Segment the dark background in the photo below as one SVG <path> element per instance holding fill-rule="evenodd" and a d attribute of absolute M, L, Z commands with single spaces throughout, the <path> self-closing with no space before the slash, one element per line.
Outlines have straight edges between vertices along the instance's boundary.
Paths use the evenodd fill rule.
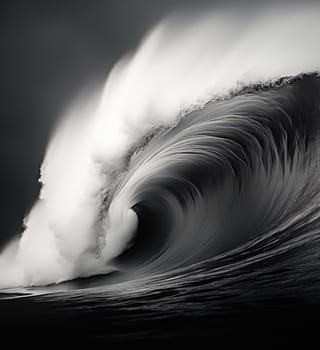
<path fill-rule="evenodd" d="M 166 15 L 175 11 L 182 11 L 189 7 L 198 8 L 202 5 L 225 5 L 225 1 L 195 0 L 97 0 L 34 1 L 0 1 L 0 77 L 1 109 L 0 122 L 1 182 L 0 211 L 1 215 L 0 248 L 9 237 L 22 231 L 22 219 L 29 211 L 39 192 L 39 171 L 51 130 L 67 105 L 82 89 L 91 84 L 102 83 L 106 78 L 111 67 L 123 55 L 136 47 L 146 32 Z M 250 5 L 249 1 L 243 2 L 236 1 L 227 3 L 231 6 L 240 6 Z"/>

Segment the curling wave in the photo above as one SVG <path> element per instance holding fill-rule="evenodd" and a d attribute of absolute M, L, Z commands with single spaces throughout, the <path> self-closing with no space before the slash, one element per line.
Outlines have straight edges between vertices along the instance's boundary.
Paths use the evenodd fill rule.
<path fill-rule="evenodd" d="M 168 273 L 182 277 L 191 271 L 202 280 L 221 273 L 228 274 L 259 262 L 261 274 L 272 269 L 288 268 L 287 255 L 300 271 L 314 270 L 315 262 L 311 260 L 319 245 L 319 136 L 320 88 L 319 71 L 320 51 L 315 45 L 320 33 L 317 11 L 299 8 L 288 13 L 269 11 L 248 20 L 248 14 L 219 13 L 202 16 L 198 19 L 170 17 L 152 32 L 133 56 L 122 60 L 112 71 L 97 107 L 85 107 L 78 101 L 58 129 L 49 146 L 41 172 L 42 189 L 39 200 L 25 220 L 25 229 L 21 238 L 11 243 L 0 255 L 1 287 L 44 285 L 118 270 L 124 272 L 128 279 L 154 276 Z M 281 260 L 276 267 L 268 263 L 275 259 Z M 303 250 L 310 247 L 308 260 Z"/>
<path fill-rule="evenodd" d="M 257 260 L 280 254 L 282 250 L 287 253 L 304 242 L 304 226 L 312 227 L 316 230 L 319 218 L 318 142 L 317 137 L 319 126 L 319 80 L 317 76 L 307 75 L 280 87 L 271 87 L 263 92 L 253 91 L 222 101 L 211 102 L 184 118 L 174 127 L 161 132 L 132 160 L 128 171 L 122 179 L 113 196 L 112 206 L 123 200 L 137 213 L 139 220 L 135 243 L 117 259 L 121 266 L 138 264 L 143 271 L 162 272 L 204 261 L 226 252 L 237 250 L 238 254 L 250 253 Z M 318 239 L 317 235 L 312 237 L 307 229 L 308 240 Z"/>

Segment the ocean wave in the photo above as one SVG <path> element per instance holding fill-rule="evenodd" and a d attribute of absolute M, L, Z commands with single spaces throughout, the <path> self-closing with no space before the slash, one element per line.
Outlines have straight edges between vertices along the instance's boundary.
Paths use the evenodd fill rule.
<path fill-rule="evenodd" d="M 245 13 L 236 17 L 231 13 L 203 15 L 196 19 L 170 17 L 159 25 L 147 38 L 135 54 L 120 61 L 111 73 L 97 106 L 84 108 L 83 98 L 70 110 L 50 142 L 41 171 L 42 188 L 39 200 L 25 220 L 25 229 L 21 238 L 12 242 L 0 255 L 0 288 L 47 285 L 94 275 L 121 273 L 121 281 L 156 282 L 155 288 L 174 283 L 206 284 L 221 278 L 226 282 L 235 279 L 241 284 L 250 275 L 265 284 L 265 294 L 269 286 L 270 273 L 281 274 L 283 288 L 287 290 L 296 280 L 301 289 L 307 273 L 313 278 L 318 265 L 319 192 L 319 74 L 320 51 L 314 47 L 320 32 L 316 11 L 299 9 L 277 14 L 273 11 L 259 15 L 249 21 Z"/>

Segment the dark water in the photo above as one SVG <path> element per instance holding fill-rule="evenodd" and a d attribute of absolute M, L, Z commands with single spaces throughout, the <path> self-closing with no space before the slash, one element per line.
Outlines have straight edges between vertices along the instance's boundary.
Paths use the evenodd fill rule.
<path fill-rule="evenodd" d="M 316 333 L 318 327 L 320 292 L 320 226 L 319 147 L 320 81 L 317 74 L 309 74 L 264 85 L 247 87 L 223 100 L 214 100 L 202 108 L 187 115 L 173 128 L 157 129 L 144 145 L 133 152 L 128 171 L 115 190 L 114 195 L 127 185 L 132 187 L 133 208 L 139 217 L 139 227 L 132 246 L 113 262 L 119 271 L 107 276 L 94 277 L 41 288 L 4 290 L 0 295 L 2 337 L 8 337 L 13 341 L 46 338 L 54 342 L 64 339 L 97 342 L 186 342 L 214 341 L 226 344 L 231 343 L 252 342 L 259 348 L 267 344 L 298 343 L 305 344 L 318 341 Z"/>

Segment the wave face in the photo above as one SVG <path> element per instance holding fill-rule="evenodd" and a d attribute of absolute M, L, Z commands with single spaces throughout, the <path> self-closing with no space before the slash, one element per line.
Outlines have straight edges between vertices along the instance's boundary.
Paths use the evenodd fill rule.
<path fill-rule="evenodd" d="M 319 214 L 318 145 L 317 137 L 319 120 L 319 77 L 306 75 L 282 86 L 269 88 L 265 91 L 252 91 L 221 101 L 210 102 L 203 108 L 193 112 L 178 123 L 175 127 L 160 131 L 131 162 L 128 172 L 124 176 L 114 194 L 113 205 L 122 196 L 131 203 L 131 207 L 138 215 L 139 223 L 132 247 L 115 260 L 122 268 L 135 266 L 144 273 L 160 273 L 211 261 L 214 266 L 229 258 L 237 269 L 249 263 L 260 263 L 273 258 L 291 254 L 305 244 L 316 246 Z"/>
<path fill-rule="evenodd" d="M 80 295 L 84 298 L 103 298 L 105 305 L 115 308 L 124 302 L 136 319 L 150 312 L 156 319 L 164 309 L 168 313 L 180 310 L 207 315 L 226 302 L 252 301 L 269 297 L 302 295 L 313 299 L 319 296 L 320 202 L 319 163 L 320 81 L 319 77 L 320 49 L 315 45 L 320 34 L 319 7 L 291 10 L 267 11 L 255 16 L 225 12 L 203 15 L 196 19 L 173 16 L 162 22 L 145 40 L 135 54 L 122 60 L 111 73 L 97 105 L 77 101 L 68 112 L 49 145 L 41 171 L 42 190 L 38 201 L 25 220 L 25 229 L 21 237 L 4 249 L 0 256 L 0 287 L 42 286 L 94 275 L 109 274 L 108 278 L 92 285 L 88 282 L 85 293 L 75 285 L 68 291 L 68 285 L 62 284 L 58 293 L 45 298 L 73 301 L 68 307 L 78 309 Z M 156 301 L 160 306 L 144 305 L 140 310 L 138 298 Z"/>

